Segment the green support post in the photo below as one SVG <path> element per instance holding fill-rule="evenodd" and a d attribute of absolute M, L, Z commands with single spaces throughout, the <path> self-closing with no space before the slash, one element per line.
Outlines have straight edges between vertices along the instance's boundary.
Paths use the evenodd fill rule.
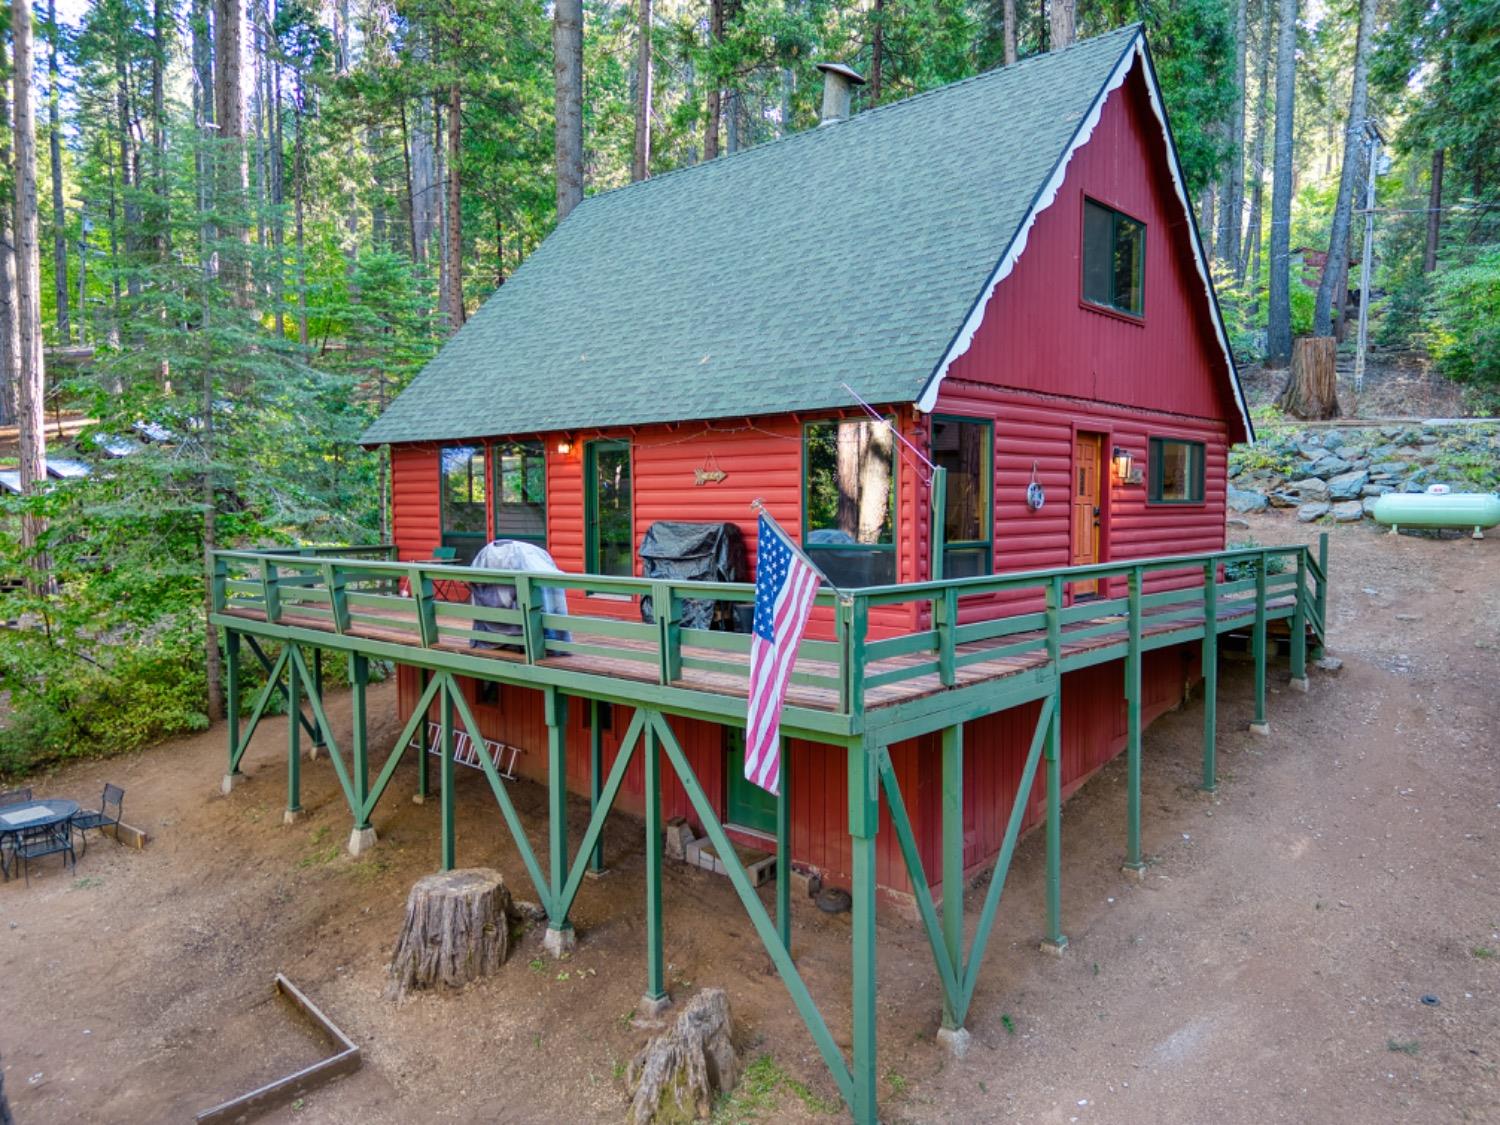
<path fill-rule="evenodd" d="M 1127 855 L 1123 870 L 1138 879 L 1144 870 L 1141 843 L 1141 792 L 1142 782 L 1141 705 L 1142 683 L 1142 568 L 1134 567 L 1128 576 L 1128 648 L 1125 666 L 1127 713 Z"/>
<path fill-rule="evenodd" d="M 1061 852 L 1061 615 L 1065 592 L 1063 576 L 1053 575 L 1048 583 L 1045 612 L 1050 670 L 1054 677 L 1054 701 L 1048 726 L 1045 755 L 1047 763 L 1046 826 L 1046 935 L 1040 946 L 1043 950 L 1060 956 L 1067 945 L 1067 937 L 1062 933 L 1060 916 Z"/>
<path fill-rule="evenodd" d="M 240 700 L 239 684 L 240 678 L 241 635 L 231 628 L 225 635 L 225 648 L 226 706 L 228 722 L 228 737 L 229 767 L 224 780 L 224 791 L 228 792 L 242 775 L 238 768 L 241 752 Z"/>
<path fill-rule="evenodd" d="M 1266 715 L 1267 612 L 1267 558 L 1263 551 L 1255 562 L 1255 610 L 1252 643 L 1254 667 L 1254 717 L 1249 727 L 1252 734 L 1269 735 L 1269 725 Z"/>
<path fill-rule="evenodd" d="M 1218 646 L 1217 581 L 1218 563 L 1212 560 L 1205 565 L 1204 615 L 1205 619 L 1202 653 L 1202 672 L 1204 679 L 1204 740 L 1202 789 L 1211 794 L 1217 789 L 1216 748 L 1218 665 Z"/>
<path fill-rule="evenodd" d="M 425 804 L 429 794 L 429 737 L 427 721 L 425 715 L 419 727 L 418 756 L 418 789 L 413 799 L 416 804 Z M 425 696 L 431 680 L 431 670 L 423 668 L 420 675 L 423 698 Z"/>
<path fill-rule="evenodd" d="M 791 817 L 789 793 L 790 767 L 790 742 L 782 738 L 776 817 L 776 910 L 777 930 L 784 949 L 790 952 L 791 938 Z"/>
<path fill-rule="evenodd" d="M 348 844 L 351 855 L 357 856 L 377 843 L 376 832 L 370 824 L 366 808 L 369 792 L 368 740 L 368 701 L 369 665 L 368 656 L 354 652 L 350 655 L 349 674 L 351 689 L 351 779 L 355 806 L 360 810 Z"/>
<path fill-rule="evenodd" d="M 315 690 L 319 698 L 323 698 L 323 688 L 322 649 L 314 647 L 314 677 Z M 318 751 L 324 749 L 324 741 L 321 730 L 315 725 L 313 735 L 312 757 L 317 757 Z"/>
<path fill-rule="evenodd" d="M 1321 532 L 1319 538 L 1318 552 L 1319 566 L 1318 570 L 1319 576 L 1318 589 L 1315 601 L 1318 621 L 1322 629 L 1326 632 L 1328 620 L 1326 615 L 1329 554 L 1329 538 L 1327 532 Z M 1323 653 L 1322 635 L 1314 651 L 1314 659 L 1321 659 Z"/>
<path fill-rule="evenodd" d="M 451 693 L 457 688 L 451 677 L 446 677 L 446 681 L 441 689 L 440 754 L 440 787 L 442 870 L 452 870 L 455 865 L 455 838 L 454 749 L 454 706 Z"/>
<path fill-rule="evenodd" d="M 931 490 L 931 519 L 932 523 L 930 538 L 931 547 L 930 576 L 932 581 L 941 581 L 945 576 L 946 496 L 947 470 L 941 466 L 932 469 Z"/>
<path fill-rule="evenodd" d="M 566 741 L 567 699 L 556 688 L 544 688 L 544 714 L 547 727 L 548 762 L 548 788 L 549 900 L 555 911 L 561 908 L 562 892 L 568 877 L 567 844 L 568 833 L 567 814 Z M 554 913 L 550 916 L 543 946 L 556 957 L 571 951 L 576 941 L 572 926 L 567 916 Z"/>
<path fill-rule="evenodd" d="M 1306 666 L 1307 656 L 1307 640 L 1306 636 L 1307 620 L 1306 607 L 1308 572 L 1307 557 L 1305 550 L 1297 554 L 1297 584 L 1294 592 L 1295 606 L 1291 624 L 1290 649 L 1290 666 L 1291 688 L 1305 693 L 1308 689 Z"/>
<path fill-rule="evenodd" d="M 288 782 L 287 805 L 284 814 L 284 824 L 291 825 L 301 818 L 302 808 L 300 800 L 301 722 L 301 685 L 299 676 L 293 672 L 287 676 L 288 730 Z"/>
<path fill-rule="evenodd" d="M 602 736 L 599 712 L 600 702 L 596 699 L 591 699 L 590 704 L 590 810 L 591 818 L 596 811 L 600 800 L 603 769 Z M 588 871 L 597 876 L 604 872 L 603 849 L 603 833 L 601 832 L 595 845 L 591 852 Z"/>
<path fill-rule="evenodd" d="M 856 1125 L 875 1125 L 877 1119 L 876 1002 L 876 838 L 879 823 L 875 760 L 884 749 L 862 743 L 848 748 L 849 822 L 851 842 L 852 954 L 852 1094 L 849 1105 Z"/>
<path fill-rule="evenodd" d="M 964 894 L 964 841 L 963 810 L 964 800 L 963 767 L 964 750 L 962 725 L 956 724 L 942 730 L 942 845 L 943 933 L 950 964 L 958 967 L 963 965 Z M 945 1000 L 942 1020 L 944 1029 L 956 1030 L 962 1026 L 962 1016 Z"/>
<path fill-rule="evenodd" d="M 642 1014 L 653 1018 L 671 1006 L 671 998 L 666 989 L 663 950 L 662 883 L 662 803 L 660 768 L 660 749 L 655 724 L 648 722 L 643 734 L 645 803 L 646 869 L 647 985 L 639 1007 Z"/>

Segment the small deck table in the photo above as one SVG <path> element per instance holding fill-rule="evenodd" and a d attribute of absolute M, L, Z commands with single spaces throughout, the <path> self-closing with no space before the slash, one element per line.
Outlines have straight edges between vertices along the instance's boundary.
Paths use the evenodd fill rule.
<path fill-rule="evenodd" d="M 64 825 L 64 831 L 68 831 L 66 824 L 81 810 L 78 802 L 63 798 L 35 799 L 0 807 L 0 858 L 3 858 L 4 845 L 7 838 L 13 843 L 23 831 Z M 0 870 L 7 881 L 10 876 L 9 866 L 0 862 Z"/>

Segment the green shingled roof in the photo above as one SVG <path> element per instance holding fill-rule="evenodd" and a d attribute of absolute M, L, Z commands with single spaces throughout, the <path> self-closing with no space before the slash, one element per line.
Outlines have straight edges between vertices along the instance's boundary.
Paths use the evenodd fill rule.
<path fill-rule="evenodd" d="M 454 439 L 614 425 L 754 415 L 851 404 L 844 379 L 871 402 L 912 402 L 919 398 L 1085 115 L 1140 30 L 1131 27 L 729 156 L 585 199 L 446 345 L 364 436 L 365 443 Z"/>

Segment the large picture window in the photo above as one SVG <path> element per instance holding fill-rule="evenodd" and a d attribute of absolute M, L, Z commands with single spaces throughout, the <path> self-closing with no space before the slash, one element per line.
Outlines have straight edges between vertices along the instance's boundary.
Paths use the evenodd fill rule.
<path fill-rule="evenodd" d="M 450 446 L 442 449 L 440 455 L 441 491 L 441 545 L 455 550 L 455 561 L 467 565 L 486 540 L 486 482 L 484 449 L 476 446 Z"/>
<path fill-rule="evenodd" d="M 943 578 L 958 578 L 990 573 L 992 568 L 992 445 L 992 426 L 988 421 L 935 416 L 932 423 L 932 457 L 935 464 L 946 470 Z"/>
<path fill-rule="evenodd" d="M 628 442 L 599 440 L 588 443 L 585 448 L 586 526 L 586 568 L 589 573 L 628 577 L 634 573 L 634 548 L 630 448 Z"/>
<path fill-rule="evenodd" d="M 895 581 L 896 438 L 889 424 L 869 419 L 809 423 L 805 429 L 803 548 L 836 586 L 849 587 L 889 584 Z"/>
<path fill-rule="evenodd" d="M 544 446 L 539 442 L 508 442 L 495 445 L 491 452 L 494 476 L 494 537 L 529 541 L 545 547 L 546 540 L 546 475 Z"/>
<path fill-rule="evenodd" d="M 1149 444 L 1150 455 L 1148 501 L 1156 503 L 1200 503 L 1204 501 L 1205 489 L 1204 446 L 1201 442 L 1152 437 Z"/>
<path fill-rule="evenodd" d="M 1145 224 L 1087 198 L 1084 203 L 1083 262 L 1082 294 L 1085 301 L 1136 317 L 1144 315 L 1144 284 Z"/>

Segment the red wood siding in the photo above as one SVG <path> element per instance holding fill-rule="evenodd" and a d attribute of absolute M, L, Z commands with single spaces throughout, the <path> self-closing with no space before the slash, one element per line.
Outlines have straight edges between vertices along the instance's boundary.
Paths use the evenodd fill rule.
<path fill-rule="evenodd" d="M 1240 425 L 1201 281 L 1195 269 L 1187 219 L 1172 187 L 1161 132 L 1150 110 L 1139 67 L 1107 100 L 1092 138 L 1074 154 L 1056 200 L 1038 216 L 1015 268 L 993 293 L 969 350 L 952 364 L 949 378 L 1204 418 L 1228 418 L 1237 441 Z M 1085 195 L 1146 223 L 1144 318 L 1138 322 L 1081 304 L 1082 210 Z"/>
<path fill-rule="evenodd" d="M 402 560 L 429 557 L 441 541 L 438 447 L 430 445 L 396 445 L 391 451 L 393 541 L 399 549 L 399 556 Z"/>

